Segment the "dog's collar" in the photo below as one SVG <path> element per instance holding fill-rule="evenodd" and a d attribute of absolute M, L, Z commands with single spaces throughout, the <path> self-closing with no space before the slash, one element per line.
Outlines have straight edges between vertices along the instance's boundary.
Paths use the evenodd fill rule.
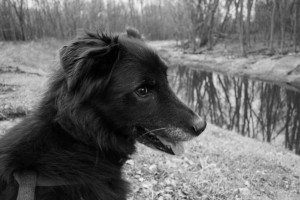
<path fill-rule="evenodd" d="M 41 175 L 37 175 L 37 173 L 33 171 L 26 171 L 22 173 L 16 172 L 13 174 L 16 181 L 18 182 L 19 186 L 19 187 L 25 184 L 31 183 L 30 184 L 31 187 L 33 185 L 34 187 L 39 186 L 56 186 L 69 185 L 72 183 L 69 183 L 59 180 L 52 179 Z M 71 184 L 75 184 L 77 183 L 73 183 Z"/>
<path fill-rule="evenodd" d="M 21 174 L 19 173 L 14 173 L 14 176 L 19 185 L 17 200 L 34 200 L 35 195 L 35 191 L 37 179 L 37 176 L 35 172 L 29 171 Z"/>
<path fill-rule="evenodd" d="M 78 183 L 72 183 L 54 179 L 49 178 L 45 176 L 39 174 L 39 175 L 34 171 L 25 171 L 21 173 L 19 172 L 15 172 L 13 173 L 14 179 L 18 182 L 19 186 L 25 183 L 29 183 L 27 182 L 33 183 L 34 187 L 39 186 L 46 186 L 44 187 L 50 186 L 54 186 L 73 185 Z M 118 160 L 118 164 L 120 165 L 124 165 L 124 163 L 129 159 L 127 158 L 122 158 Z"/>
<path fill-rule="evenodd" d="M 35 198 L 35 188 L 38 186 L 55 186 L 70 185 L 70 183 L 68 183 L 58 180 L 51 179 L 40 175 L 37 175 L 37 173 L 33 171 L 26 171 L 21 173 L 17 172 L 16 171 L 13 175 L 16 181 L 18 182 L 19 186 L 17 200 L 34 200 Z"/>
<path fill-rule="evenodd" d="M 38 186 L 58 186 L 71 184 L 61 181 L 52 179 L 39 175 L 34 171 L 26 171 L 21 173 L 17 172 L 16 171 L 13 175 L 16 181 L 18 182 L 19 186 L 17 200 L 34 200 L 35 198 L 35 188 Z"/>

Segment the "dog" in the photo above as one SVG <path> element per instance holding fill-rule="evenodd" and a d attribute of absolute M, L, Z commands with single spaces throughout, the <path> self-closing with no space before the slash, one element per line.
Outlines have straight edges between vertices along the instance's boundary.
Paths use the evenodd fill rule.
<path fill-rule="evenodd" d="M 60 66 L 50 79 L 49 88 L 36 108 L 18 124 L 8 131 L 0 140 L 0 200 L 22 200 L 22 195 L 28 195 L 26 199 L 47 200 L 125 200 L 129 190 L 129 184 L 122 177 L 121 169 L 123 165 L 135 151 L 136 141 L 155 149 L 170 154 L 182 154 L 184 150 L 182 143 L 199 135 L 206 128 L 206 122 L 178 99 L 169 86 L 167 78 L 167 64 L 158 56 L 156 52 L 140 39 L 130 37 L 113 35 L 101 32 L 86 33 L 71 42 L 60 50 Z"/>

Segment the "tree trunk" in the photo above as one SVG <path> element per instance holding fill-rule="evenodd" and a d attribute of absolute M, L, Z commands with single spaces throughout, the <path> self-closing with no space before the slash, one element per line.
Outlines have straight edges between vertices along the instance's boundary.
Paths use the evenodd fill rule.
<path fill-rule="evenodd" d="M 234 0 L 229 0 L 227 1 L 226 2 L 226 13 L 222 22 L 220 26 L 219 25 L 218 35 L 214 43 L 217 44 L 219 39 L 226 34 L 224 34 L 225 30 L 225 26 L 229 18 L 229 14 L 231 5 L 233 1 Z"/>
<path fill-rule="evenodd" d="M 281 28 L 280 43 L 280 51 L 283 55 L 284 48 L 284 44 L 285 32 L 285 13 L 286 15 L 285 10 L 286 2 L 285 0 L 281 0 L 279 6 L 280 4 L 280 24 Z"/>
<path fill-rule="evenodd" d="M 248 0 L 247 3 L 247 13 L 246 28 L 246 39 L 248 47 L 250 47 L 251 46 L 250 41 L 250 23 L 251 13 L 253 2 L 253 0 Z"/>
<path fill-rule="evenodd" d="M 234 0 L 235 8 L 235 13 L 234 28 L 234 33 L 238 32 L 239 28 L 239 10 L 238 12 L 240 3 L 241 0 Z"/>
<path fill-rule="evenodd" d="M 244 39 L 244 28 L 243 13 L 243 4 L 244 0 L 240 0 L 240 6 L 239 21 L 239 28 L 240 42 L 242 54 L 242 56 L 246 56 L 245 46 Z"/>
<path fill-rule="evenodd" d="M 294 48 L 294 52 L 297 52 L 298 35 L 298 24 L 299 12 L 299 8 L 300 2 L 299 0 L 295 0 L 294 3 L 294 19 L 293 34 Z"/>
<path fill-rule="evenodd" d="M 21 34 L 21 40 L 25 40 L 26 39 L 24 27 L 25 26 L 24 13 L 23 7 L 24 3 L 24 0 L 20 0 L 20 3 L 19 8 L 17 7 L 16 2 L 13 2 L 12 5 L 15 11 L 20 24 Z"/>
<path fill-rule="evenodd" d="M 214 16 L 218 6 L 219 2 L 219 0 L 214 0 L 214 1 L 210 6 L 212 7 L 210 13 L 209 24 L 208 39 L 209 45 L 208 50 L 212 50 L 213 46 L 213 34 L 214 20 Z"/>
<path fill-rule="evenodd" d="M 276 4 L 276 0 L 273 0 L 273 6 L 272 10 L 271 23 L 270 37 L 270 41 L 269 46 L 270 51 L 274 51 L 273 43 L 274 37 L 275 20 Z"/>

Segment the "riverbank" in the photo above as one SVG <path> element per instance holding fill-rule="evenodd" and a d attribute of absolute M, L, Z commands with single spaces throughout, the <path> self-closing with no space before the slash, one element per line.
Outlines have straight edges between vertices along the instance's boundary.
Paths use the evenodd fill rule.
<path fill-rule="evenodd" d="M 177 47 L 175 41 L 156 41 L 148 43 L 155 48 L 168 63 L 171 66 L 185 66 L 211 72 L 218 72 L 226 75 L 239 76 L 244 76 L 252 79 L 264 81 L 277 84 L 293 90 L 300 91 L 300 54 L 294 54 L 282 56 L 280 55 L 272 56 L 254 55 L 250 55 L 246 58 L 232 54 L 221 48 L 213 51 L 204 51 L 200 54 L 185 53 L 181 48 Z"/>

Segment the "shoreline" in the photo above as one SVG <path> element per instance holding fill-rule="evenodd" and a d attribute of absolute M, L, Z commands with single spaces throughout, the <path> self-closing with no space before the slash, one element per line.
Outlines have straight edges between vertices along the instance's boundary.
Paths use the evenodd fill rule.
<path fill-rule="evenodd" d="M 255 55 L 256 56 L 251 55 L 247 57 L 239 57 L 231 55 L 220 55 L 220 53 L 214 54 L 214 50 L 210 54 L 206 53 L 200 54 L 192 54 L 184 53 L 183 50 L 176 46 L 175 41 L 152 41 L 147 43 L 157 50 L 163 59 L 164 57 L 170 67 L 185 66 L 195 69 L 212 72 L 220 73 L 225 75 L 245 77 L 255 80 L 267 82 L 285 87 L 285 88 L 300 92 L 300 55 L 298 54 L 282 56 L 282 55 L 269 56 Z"/>

